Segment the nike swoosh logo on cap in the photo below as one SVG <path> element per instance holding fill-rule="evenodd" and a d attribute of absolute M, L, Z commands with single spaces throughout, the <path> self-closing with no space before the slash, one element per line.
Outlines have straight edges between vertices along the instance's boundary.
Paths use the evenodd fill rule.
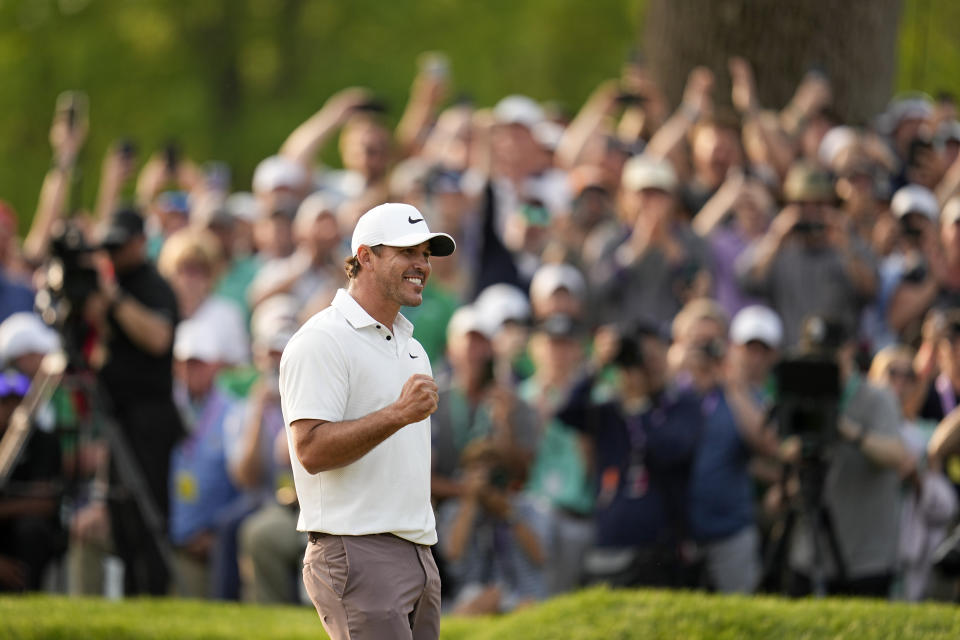
<path fill-rule="evenodd" d="M 423 218 L 417 219 L 413 219 L 412 217 L 408 217 L 408 222 L 411 224 L 415 224 L 419 222 L 423 221 Z"/>
<path fill-rule="evenodd" d="M 411 359 L 415 359 L 419 357 L 419 356 L 411 354 L 408 354 Z"/>

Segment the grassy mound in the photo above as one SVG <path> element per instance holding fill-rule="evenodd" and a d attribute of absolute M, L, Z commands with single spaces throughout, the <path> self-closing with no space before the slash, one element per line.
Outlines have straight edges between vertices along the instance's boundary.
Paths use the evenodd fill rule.
<path fill-rule="evenodd" d="M 867 640 L 883 638 L 960 639 L 960 609 L 952 605 L 926 604 L 916 605 L 844 599 L 790 601 L 771 597 L 726 597 L 701 594 L 646 591 L 614 591 L 598 588 L 568 595 L 507 616 L 474 620 L 447 618 L 443 620 L 442 637 L 448 640 L 538 639 L 604 640 L 625 639 L 713 639 L 844 638 Z M 134 599 L 117 602 L 94 599 L 31 596 L 0 598 L 0 637 L 27 640 L 39 639 L 216 638 L 323 638 L 322 628 L 314 611 L 308 608 L 270 607 L 164 599 Z"/>

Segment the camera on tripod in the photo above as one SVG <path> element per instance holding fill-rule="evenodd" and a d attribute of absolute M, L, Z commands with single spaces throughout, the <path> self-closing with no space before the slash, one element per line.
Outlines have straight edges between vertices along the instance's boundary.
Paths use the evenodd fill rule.
<path fill-rule="evenodd" d="M 47 325 L 58 331 L 72 364 L 80 364 L 82 360 L 78 351 L 88 331 L 82 313 L 90 296 L 99 290 L 99 274 L 92 261 L 92 252 L 97 248 L 88 244 L 81 228 L 67 220 L 53 235 L 50 245 L 50 255 L 43 269 L 44 285 L 37 293 L 35 303 L 40 316 Z"/>
<path fill-rule="evenodd" d="M 774 371 L 777 396 L 777 416 L 782 437 L 797 436 L 801 443 L 801 461 L 821 460 L 829 446 L 838 439 L 837 423 L 839 418 L 841 391 L 841 383 L 837 352 L 844 345 L 848 334 L 842 322 L 818 317 L 811 317 L 805 322 L 803 344 L 798 350 L 780 362 Z"/>

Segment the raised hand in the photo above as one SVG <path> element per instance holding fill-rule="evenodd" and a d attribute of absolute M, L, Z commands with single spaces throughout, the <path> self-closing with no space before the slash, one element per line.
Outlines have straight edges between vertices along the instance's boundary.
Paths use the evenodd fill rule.
<path fill-rule="evenodd" d="M 424 374 L 414 374 L 407 380 L 402 389 L 400 396 L 394 403 L 394 407 L 401 422 L 406 425 L 422 421 L 435 412 L 438 406 L 438 386 L 432 377 Z"/>
<path fill-rule="evenodd" d="M 712 109 L 712 92 L 714 84 L 714 74 L 708 68 L 700 66 L 693 69 L 690 73 L 683 94 L 682 101 L 685 109 L 698 116 L 708 112 Z"/>
<path fill-rule="evenodd" d="M 732 102 L 735 108 L 742 113 L 752 113 L 759 108 L 753 71 L 748 61 L 741 57 L 733 57 L 727 62 L 732 81 Z"/>

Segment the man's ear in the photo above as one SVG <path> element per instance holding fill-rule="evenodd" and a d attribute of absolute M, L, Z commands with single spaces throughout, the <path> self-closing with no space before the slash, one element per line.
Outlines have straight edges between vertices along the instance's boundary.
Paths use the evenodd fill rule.
<path fill-rule="evenodd" d="M 358 261 L 362 267 L 369 267 L 372 260 L 371 256 L 372 252 L 369 247 L 365 245 L 361 245 L 358 249 L 357 256 Z"/>

